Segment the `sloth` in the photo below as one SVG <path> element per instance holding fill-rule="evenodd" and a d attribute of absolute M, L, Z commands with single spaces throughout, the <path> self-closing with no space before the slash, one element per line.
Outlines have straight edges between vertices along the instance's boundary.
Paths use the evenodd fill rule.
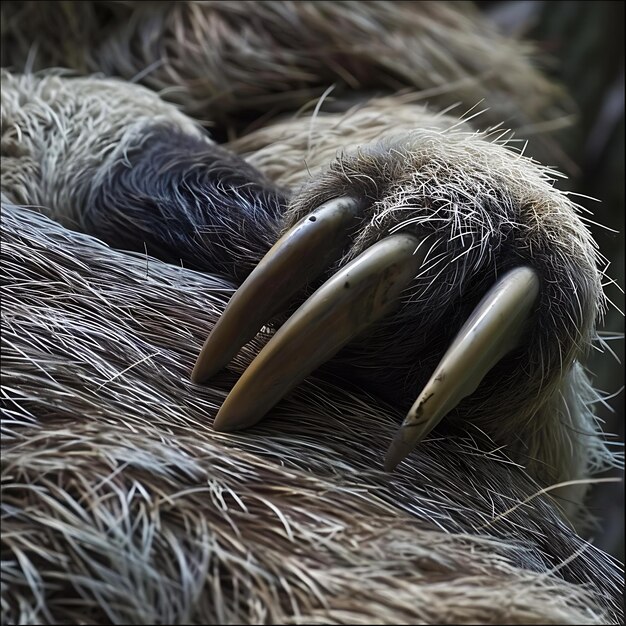
<path fill-rule="evenodd" d="M 414 93 L 378 96 L 239 132 L 248 109 L 218 119 L 239 130 L 220 146 L 195 119 L 199 109 L 175 106 L 146 87 L 98 75 L 77 77 L 60 70 L 19 73 L 2 70 L 3 331 L 3 622 L 278 623 L 619 623 L 622 618 L 620 566 L 578 536 L 589 520 L 583 504 L 590 476 L 618 462 L 592 413 L 596 395 L 581 364 L 604 306 L 597 251 L 574 203 L 553 185 L 557 173 L 514 150 L 501 127 L 477 130 L 467 120 L 424 107 Z M 93 71 L 109 40 L 83 56 Z"/>
<path fill-rule="evenodd" d="M 396 121 L 391 131 L 368 143 L 359 142 L 360 120 L 381 106 L 374 103 L 350 117 L 358 148 L 341 156 L 291 195 L 231 152 L 216 145 L 180 113 L 145 90 L 106 80 L 3 74 L 3 192 L 12 203 L 42 207 L 62 224 L 96 236 L 116 248 L 140 251 L 200 271 L 215 273 L 235 284 L 244 283 L 198 359 L 193 376 L 198 383 L 217 373 L 277 313 L 280 330 L 234 389 L 215 424 L 226 430 L 252 425 L 308 374 L 331 360 L 328 374 L 369 390 L 408 415 L 386 462 L 391 468 L 448 413 L 452 429 L 471 423 L 545 485 L 586 477 L 610 458 L 589 406 L 591 394 L 579 361 L 592 338 L 595 314 L 602 305 L 601 278 L 592 241 L 567 196 L 554 190 L 546 170 L 440 115 L 431 124 L 424 110 L 411 104 L 390 106 Z M 310 172 L 321 168 L 314 150 L 306 155 Z M 457 356 L 445 352 L 451 344 L 466 342 Z"/>
<path fill-rule="evenodd" d="M 589 405 L 593 395 L 577 360 L 590 338 L 601 294 L 593 247 L 569 200 L 550 186 L 545 170 L 474 131 L 456 130 L 441 116 L 426 127 L 423 108 L 414 110 L 419 130 L 383 138 L 344 155 L 291 196 L 234 153 L 216 145 L 185 116 L 144 88 L 109 79 L 3 74 L 3 268 L 8 311 L 3 310 L 5 535 L 16 559 L 6 571 L 12 586 L 3 599 L 8 621 L 82 621 L 85 610 L 92 621 L 191 621 L 216 623 L 303 620 L 410 622 L 414 620 L 504 622 L 581 620 L 580 606 L 592 607 L 593 619 L 619 622 L 619 576 L 607 555 L 574 556 L 586 547 L 564 521 L 577 518 L 586 476 L 611 461 Z M 495 319 L 516 337 L 479 364 L 495 324 L 469 329 L 480 341 L 474 362 L 458 357 L 478 388 L 461 401 L 392 477 L 382 471 L 384 449 L 422 384 L 437 394 L 437 361 L 471 319 L 497 307 L 501 289 L 513 290 L 513 308 Z M 525 573 L 557 568 L 567 582 L 593 586 L 595 600 L 561 588 L 556 608 L 551 595 L 512 606 L 506 592 L 479 580 L 485 567 L 519 593 Z M 308 577 L 340 566 L 339 587 L 365 567 L 377 594 L 365 586 L 366 603 L 349 601 L 331 580 Z M 394 600 L 383 599 L 390 587 L 376 583 L 380 557 L 390 571 L 417 563 L 418 578 Z M 353 530 L 368 546 L 362 560 L 340 563 L 321 546 L 328 540 L 347 551 Z M 537 491 L 570 480 L 574 487 L 557 501 L 537 503 Z M 269 412 L 265 428 L 236 438 L 216 432 L 251 425 Z M 480 595 L 451 609 L 435 589 L 444 579 L 445 594 Z M 457 572 L 467 550 L 482 552 L 462 576 Z M 444 537 L 442 550 L 425 550 L 431 534 Z M 303 582 L 280 583 L 293 566 Z M 267 402 L 264 376 L 279 390 Z M 522 267 L 522 286 L 505 282 Z M 262 378 L 238 389 L 251 370 Z M 246 406 L 222 413 L 232 398 Z M 513 513 L 532 499 L 532 512 Z M 214 372 L 230 362 L 234 368 L 226 375 Z M 397 517 L 403 530 L 387 534 Z M 131 580 L 140 595 L 126 597 Z M 315 557 L 298 551 L 303 540 Z M 247 405 L 264 405 L 251 417 Z M 337 522 L 336 514 L 361 521 Z M 228 290 L 237 289 L 225 311 Z M 270 363 L 257 362 L 270 349 Z"/>

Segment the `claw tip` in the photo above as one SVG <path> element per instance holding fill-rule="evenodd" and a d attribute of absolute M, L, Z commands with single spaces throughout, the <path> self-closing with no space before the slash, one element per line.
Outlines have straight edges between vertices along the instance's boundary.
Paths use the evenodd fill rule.
<path fill-rule="evenodd" d="M 194 366 L 190 376 L 191 381 L 196 384 L 201 384 L 207 380 L 212 376 L 211 372 L 207 372 L 206 367 L 202 367 L 201 362 L 200 355 Z"/>
<path fill-rule="evenodd" d="M 384 465 L 383 464 L 384 471 L 390 473 L 394 471 L 396 469 L 398 462 L 395 458 L 390 458 L 388 453 L 385 458 Z"/>
<path fill-rule="evenodd" d="M 218 432 L 229 432 L 237 430 L 237 423 L 225 416 L 220 408 L 214 420 L 213 425 L 213 429 Z"/>
<path fill-rule="evenodd" d="M 394 437 L 386 453 L 384 464 L 384 471 L 388 472 L 392 472 L 396 469 L 397 465 L 405 459 L 414 447 L 411 443 L 406 442 L 403 435 L 403 428 L 401 427 Z"/>

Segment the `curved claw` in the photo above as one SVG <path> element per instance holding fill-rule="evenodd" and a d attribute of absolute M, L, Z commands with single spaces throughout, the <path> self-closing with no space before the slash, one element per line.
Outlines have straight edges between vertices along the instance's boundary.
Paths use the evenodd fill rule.
<path fill-rule="evenodd" d="M 489 370 L 507 353 L 519 345 L 524 335 L 529 318 L 538 298 L 540 281 L 535 271 L 526 266 L 511 271 L 498 281 L 476 307 L 443 357 L 432 376 L 411 408 L 388 450 L 385 461 L 385 471 L 392 471 L 439 422 L 451 410 L 465 397 L 473 393 Z"/>
<path fill-rule="evenodd" d="M 347 197 L 334 199 L 324 204 L 301 220 L 278 240 L 233 296 L 205 343 L 197 359 L 191 377 L 194 382 L 204 382 L 225 366 L 243 345 L 253 338 L 267 320 L 281 310 L 290 298 L 305 284 L 316 277 L 339 256 L 347 241 L 349 225 L 357 213 L 360 205 L 356 199 Z"/>
<path fill-rule="evenodd" d="M 414 236 L 400 234 L 391 236 L 376 243 L 322 285 L 292 316 L 260 352 L 241 377 L 220 409 L 214 423 L 214 428 L 221 431 L 241 429 L 259 421 L 272 406 L 316 368 L 330 358 L 355 336 L 390 310 L 407 284 L 414 278 L 425 256 L 424 248 Z"/>

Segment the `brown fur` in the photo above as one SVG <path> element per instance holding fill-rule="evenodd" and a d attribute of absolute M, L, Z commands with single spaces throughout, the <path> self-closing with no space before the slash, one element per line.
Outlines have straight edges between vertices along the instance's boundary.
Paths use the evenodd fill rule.
<path fill-rule="evenodd" d="M 459 100 L 462 113 L 484 97 L 491 110 L 475 124 L 481 128 L 505 119 L 517 130 L 552 119 L 566 105 L 558 90 L 530 66 L 525 46 L 499 37 L 467 7 L 441 3 L 4 3 L 2 30 L 3 62 L 19 69 L 63 64 L 83 73 L 101 71 L 127 80 L 2 73 L 2 482 L 2 623 L 621 623 L 623 578 L 619 564 L 581 538 L 569 523 L 585 521 L 584 496 L 589 476 L 615 462 L 592 415 L 596 396 L 581 365 L 603 305 L 596 251 L 574 204 L 552 186 L 553 172 L 519 156 L 496 132 L 474 133 L 469 122 L 424 107 L 424 93 L 389 94 L 399 87 L 421 88 L 440 109 Z M 233 384 L 274 330 L 266 327 L 209 386 L 192 385 L 188 376 L 198 351 L 242 278 L 235 268 L 250 269 L 281 232 L 315 205 L 346 190 L 368 200 L 360 226 L 340 265 L 395 228 L 442 237 L 452 258 L 459 223 L 480 251 L 455 265 L 426 302 L 407 295 L 402 308 L 334 360 L 347 374 L 337 379 L 331 363 L 308 378 L 251 431 L 227 435 L 213 432 L 211 421 Z M 473 405 L 471 400 L 391 475 L 381 472 L 381 458 L 416 385 L 388 398 L 375 384 L 415 370 L 406 337 L 426 335 L 433 343 L 421 363 L 426 372 L 474 297 L 506 265 L 496 241 L 502 225 L 513 226 L 515 255 L 537 266 L 548 284 L 528 349 L 493 375 Z M 156 124 L 187 138 L 228 171 L 236 171 L 281 208 L 277 221 L 229 223 L 217 208 L 210 217 L 226 260 L 217 267 L 204 238 L 185 242 L 202 273 L 135 252 L 111 249 L 139 223 L 105 184 L 139 162 Z M 221 151 L 196 122 L 130 79 L 156 90 L 197 120 L 215 122 L 213 137 L 231 139 Z M 336 87 L 319 109 L 309 110 L 331 81 Z M 451 294 L 472 284 L 459 306 Z M 553 488 L 558 481 L 572 481 L 566 491 Z"/>
<path fill-rule="evenodd" d="M 620 623 L 620 573 L 609 557 L 582 541 L 561 519 L 550 499 L 501 453 L 479 450 L 472 436 L 431 439 L 393 476 L 378 470 L 381 451 L 397 425 L 393 410 L 374 398 L 310 377 L 254 431 L 230 436 L 212 431 L 210 419 L 235 379 L 258 349 L 259 338 L 237 358 L 233 368 L 208 388 L 191 384 L 188 374 L 206 333 L 221 313 L 233 287 L 215 278 L 108 248 L 96 240 L 71 232 L 26 209 L 2 206 L 3 334 L 3 571 L 2 606 L 4 623 L 390 623 Z"/>
<path fill-rule="evenodd" d="M 475 107 L 485 110 L 480 121 L 481 127 L 503 124 L 535 138 L 533 150 L 550 162 L 562 158 L 557 145 L 538 132 L 558 126 L 573 108 L 562 89 L 535 69 L 541 62 L 530 44 L 503 37 L 467 3 L 417 2 L 310 2 L 255 1 L 163 2 L 128 1 L 11 2 L 2 2 L 2 64 L 18 72 L 61 66 L 85 73 L 101 72 L 145 85 L 181 107 L 187 114 L 211 125 L 218 134 L 232 138 L 271 121 L 279 114 L 314 107 L 320 96 L 332 85 L 330 106 L 341 111 L 369 96 L 408 88 L 421 91 L 420 98 L 438 111 L 452 106 L 458 114 Z"/>

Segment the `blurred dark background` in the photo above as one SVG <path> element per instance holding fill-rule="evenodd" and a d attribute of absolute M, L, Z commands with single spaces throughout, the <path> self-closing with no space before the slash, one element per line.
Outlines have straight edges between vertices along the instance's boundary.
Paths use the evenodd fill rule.
<path fill-rule="evenodd" d="M 533 41 L 547 61 L 544 71 L 565 85 L 573 99 L 576 116 L 574 124 L 553 133 L 568 157 L 568 179 L 558 186 L 600 200 L 574 199 L 593 212 L 591 219 L 612 230 L 591 224 L 590 227 L 602 253 L 611 263 L 606 274 L 618 284 L 606 284 L 605 293 L 616 306 L 609 305 L 600 330 L 613 354 L 606 348 L 603 353 L 594 350 L 587 362 L 597 388 L 612 398 L 596 407 L 598 415 L 605 421 L 605 431 L 617 435 L 616 441 L 624 443 L 624 293 L 624 233 L 625 229 L 624 176 L 624 1 L 570 1 L 566 2 L 523 0 L 519 1 L 477 2 L 478 6 L 505 34 L 522 36 Z M 620 482 L 600 484 L 594 487 L 590 504 L 592 511 L 601 521 L 601 527 L 592 536 L 594 544 L 624 561 L 624 471 L 613 471 L 606 475 L 620 478 Z"/>

